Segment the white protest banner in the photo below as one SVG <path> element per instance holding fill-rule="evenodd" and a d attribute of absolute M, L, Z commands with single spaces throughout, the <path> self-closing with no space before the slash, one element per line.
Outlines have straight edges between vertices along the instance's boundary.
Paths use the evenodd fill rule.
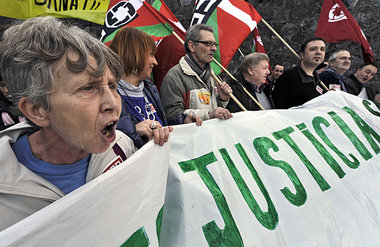
<path fill-rule="evenodd" d="M 1 232 L 0 233 L 0 246 L 118 246 L 125 244 L 122 246 L 158 246 L 157 227 L 161 220 L 168 169 L 169 145 L 161 147 L 150 142 L 120 165 L 108 171 L 104 174 L 52 204 L 27 218 Z"/>
<path fill-rule="evenodd" d="M 0 233 L 0 246 L 157 246 L 161 211 L 165 197 L 159 246 L 345 246 L 376 246 L 380 241 L 380 124 L 380 106 L 352 95 L 338 91 L 325 94 L 300 107 L 287 110 L 274 110 L 236 113 L 232 119 L 224 121 L 217 119 L 205 121 L 201 127 L 190 125 L 175 126 L 170 138 L 170 143 L 161 147 L 150 142 L 120 166 L 110 171 L 62 199 Z"/>
<path fill-rule="evenodd" d="M 263 112 L 241 112 L 228 121 L 212 120 L 204 122 L 202 127 L 193 126 L 175 130 L 172 136 L 170 165 L 161 235 L 161 246 L 343 246 L 374 246 L 380 243 L 380 135 L 380 106 L 342 92 L 329 92 L 300 107 L 289 110 L 271 110 Z"/>

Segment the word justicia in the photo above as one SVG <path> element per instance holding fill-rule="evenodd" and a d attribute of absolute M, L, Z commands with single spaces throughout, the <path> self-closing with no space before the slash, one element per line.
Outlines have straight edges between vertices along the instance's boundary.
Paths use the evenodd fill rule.
<path fill-rule="evenodd" d="M 315 116 L 311 121 L 310 130 L 304 122 L 271 133 L 271 137 L 266 136 L 254 137 L 252 144 L 254 149 L 264 164 L 282 171 L 290 181 L 294 188 L 285 187 L 280 191 L 284 197 L 290 204 L 299 207 L 305 204 L 307 200 L 307 191 L 295 169 L 288 161 L 276 158 L 274 154 L 282 150 L 278 147 L 287 147 L 287 152 L 293 152 L 299 159 L 322 192 L 329 190 L 332 186 L 308 157 L 309 150 L 303 150 L 303 143 L 308 142 L 315 148 L 316 153 L 322 158 L 319 167 L 326 165 L 339 179 L 343 179 L 347 173 L 343 170 L 357 169 L 361 165 L 360 160 L 368 161 L 375 156 L 380 153 L 380 135 L 350 107 L 344 106 L 342 110 L 349 115 L 362 134 L 355 133 L 351 127 L 334 111 L 327 112 L 328 117 Z M 223 229 L 219 228 L 214 220 L 202 226 L 204 234 L 209 245 L 226 241 L 234 246 L 243 246 L 243 242 L 234 218 L 222 189 L 218 185 L 207 166 L 219 161 L 215 152 L 219 152 L 230 174 L 249 208 L 261 225 L 270 230 L 274 230 L 279 222 L 279 215 L 269 193 L 254 164 L 250 159 L 245 147 L 240 143 L 236 143 L 234 147 L 253 178 L 267 204 L 267 209 L 262 209 L 247 185 L 247 179 L 243 177 L 235 164 L 238 160 L 231 158 L 230 154 L 233 150 L 222 148 L 190 160 L 178 162 L 183 173 L 196 172 L 199 176 L 211 194 L 217 206 L 225 225 Z M 339 149 L 333 138 L 329 138 L 328 131 L 329 127 L 341 131 L 358 154 L 345 154 L 345 150 Z M 380 118 L 380 106 L 363 99 L 362 103 L 368 113 Z M 302 143 L 293 136 L 300 133 L 303 138 Z M 287 144 L 285 146 L 281 146 L 279 142 Z"/>

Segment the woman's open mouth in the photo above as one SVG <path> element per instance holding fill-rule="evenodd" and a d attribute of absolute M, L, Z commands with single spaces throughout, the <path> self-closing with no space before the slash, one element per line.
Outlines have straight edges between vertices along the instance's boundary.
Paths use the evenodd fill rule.
<path fill-rule="evenodd" d="M 106 142 L 110 143 L 113 142 L 116 136 L 116 127 L 117 121 L 113 121 L 109 123 L 101 130 L 102 139 L 103 138 Z"/>

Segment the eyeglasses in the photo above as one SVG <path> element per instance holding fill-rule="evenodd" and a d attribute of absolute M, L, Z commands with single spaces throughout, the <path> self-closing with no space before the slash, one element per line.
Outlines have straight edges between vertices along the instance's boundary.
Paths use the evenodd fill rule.
<path fill-rule="evenodd" d="M 210 41 L 203 41 L 197 40 L 193 40 L 193 42 L 196 42 L 204 44 L 209 47 L 211 48 L 212 47 L 215 45 L 215 47 L 218 47 L 218 43 Z"/>

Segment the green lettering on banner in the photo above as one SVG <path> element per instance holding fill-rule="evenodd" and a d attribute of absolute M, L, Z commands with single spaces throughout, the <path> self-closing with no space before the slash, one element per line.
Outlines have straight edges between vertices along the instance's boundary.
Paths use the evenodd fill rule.
<path fill-rule="evenodd" d="M 328 147 L 332 149 L 347 166 L 353 169 L 354 169 L 358 168 L 360 164 L 357 158 L 351 153 L 349 155 L 352 159 L 352 161 L 343 154 L 330 140 L 324 132 L 321 127 L 321 123 L 322 124 L 326 127 L 330 127 L 330 123 L 325 119 L 319 116 L 317 116 L 312 120 L 312 124 L 317 134 L 324 142 Z"/>
<path fill-rule="evenodd" d="M 184 173 L 195 171 L 198 173 L 202 180 L 205 184 L 212 195 L 225 224 L 225 228 L 222 230 L 217 226 L 214 220 L 202 226 L 203 230 L 205 236 L 209 246 L 217 246 L 215 247 L 224 246 L 243 246 L 243 242 L 239 231 L 233 218 L 225 197 L 207 168 L 207 165 L 217 161 L 217 160 L 213 152 L 211 152 L 200 157 L 190 160 L 178 163 Z"/>
<path fill-rule="evenodd" d="M 249 189 L 235 165 L 230 156 L 225 148 L 219 150 L 228 168 L 244 199 L 255 216 L 258 221 L 265 227 L 270 230 L 274 230 L 278 223 L 278 214 L 272 201 L 265 187 L 256 170 L 253 166 L 241 144 L 236 144 L 235 146 L 255 181 L 263 195 L 267 203 L 268 208 L 268 212 L 263 212 L 252 194 Z"/>
<path fill-rule="evenodd" d="M 339 178 L 343 178 L 345 176 L 345 172 L 342 169 L 338 163 L 327 150 L 313 135 L 307 128 L 305 124 L 303 123 L 296 125 L 296 126 L 305 136 L 313 145 L 323 158 L 334 171 L 338 176 Z"/>
<path fill-rule="evenodd" d="M 378 109 L 379 110 L 380 110 L 380 104 L 377 103 L 377 104 L 371 101 L 365 100 L 363 100 L 362 103 L 367 110 L 374 115 L 380 117 L 380 111 L 378 111 L 375 110 L 370 107 L 370 105 L 375 105 Z"/>
<path fill-rule="evenodd" d="M 380 149 L 378 145 L 373 138 L 375 138 L 379 144 L 380 142 L 380 138 L 379 134 L 375 133 L 377 132 L 371 128 L 359 115 L 350 108 L 346 106 L 342 108 L 344 110 L 351 115 L 356 124 L 359 128 L 376 154 L 380 153 Z"/>
<path fill-rule="evenodd" d="M 271 133 L 277 140 L 284 139 L 285 142 L 290 146 L 300 159 L 306 167 L 322 191 L 325 191 L 331 188 L 329 184 L 327 182 L 312 164 L 300 149 L 294 141 L 289 135 L 289 134 L 294 132 L 294 130 L 292 127 L 288 127 L 284 129 L 276 132 Z"/>
<path fill-rule="evenodd" d="M 164 207 L 163 205 L 159 212 L 156 218 L 156 232 L 158 240 L 159 242 L 160 240 L 160 235 L 162 222 L 163 212 Z"/>
<path fill-rule="evenodd" d="M 130 236 L 121 246 L 122 247 L 134 247 L 138 246 L 139 247 L 145 247 L 150 245 L 149 237 L 147 235 L 144 227 L 141 227 Z M 163 206 L 157 215 L 156 220 L 156 232 L 158 239 L 159 242 L 160 240 L 160 235 L 162 220 L 164 206 Z"/>
<path fill-rule="evenodd" d="M 352 143 L 357 150 L 365 160 L 369 160 L 372 156 L 372 155 L 360 140 L 345 122 L 333 111 L 327 113 L 332 117 L 333 120 L 348 138 Z"/>
<path fill-rule="evenodd" d="M 149 239 L 145 231 L 144 227 L 141 227 L 130 236 L 120 247 L 137 247 L 135 246 L 142 247 L 146 247 L 150 245 Z"/>
<path fill-rule="evenodd" d="M 266 137 L 258 137 L 253 142 L 254 147 L 264 163 L 270 166 L 277 167 L 283 170 L 287 174 L 293 185 L 296 191 L 295 193 L 292 193 L 288 187 L 284 187 L 284 188 L 280 190 L 289 202 L 296 206 L 300 206 L 305 203 L 307 198 L 307 194 L 305 189 L 294 170 L 287 162 L 280 160 L 274 160 L 270 155 L 268 150 L 271 149 L 275 152 L 278 152 L 279 150 L 278 146 L 270 139 Z"/>

